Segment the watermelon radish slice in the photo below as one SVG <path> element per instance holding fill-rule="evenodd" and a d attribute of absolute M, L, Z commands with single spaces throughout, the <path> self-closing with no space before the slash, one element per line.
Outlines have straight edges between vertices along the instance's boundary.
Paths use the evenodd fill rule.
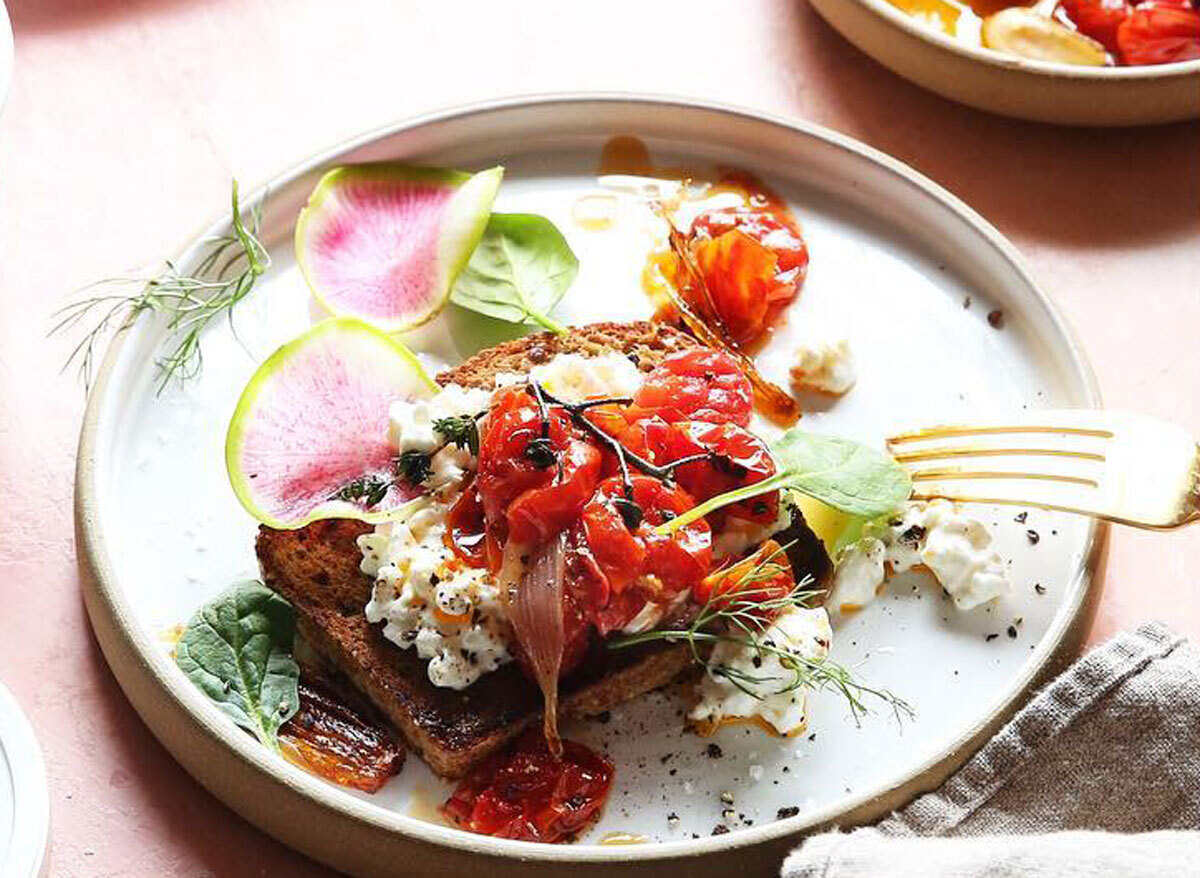
<path fill-rule="evenodd" d="M 394 517 L 397 510 L 421 491 L 393 481 L 396 450 L 389 441 L 389 405 L 396 400 L 431 396 L 437 388 L 411 352 L 403 345 L 371 325 L 352 318 L 330 318 L 282 347 L 262 364 L 244 390 L 231 420 L 226 441 L 226 463 L 233 489 L 244 507 L 258 520 L 277 529 L 294 529 L 322 518 L 352 518 L 375 523 Z"/>
<path fill-rule="evenodd" d="M 456 277 L 465 266 L 484 232 L 504 170 L 500 166 L 472 175 L 454 170 L 417 167 L 394 163 L 343 166 L 327 172 L 314 189 L 296 224 L 295 247 L 299 266 L 316 299 L 332 314 L 358 317 L 393 333 L 428 322 L 445 305 Z"/>

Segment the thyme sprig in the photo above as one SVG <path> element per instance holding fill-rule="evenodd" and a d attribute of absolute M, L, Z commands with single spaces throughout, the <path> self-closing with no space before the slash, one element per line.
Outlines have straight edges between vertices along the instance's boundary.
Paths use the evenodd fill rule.
<path fill-rule="evenodd" d="M 206 251 L 189 275 L 169 260 L 158 275 L 150 278 L 124 277 L 105 279 L 83 289 L 102 292 L 70 303 L 54 312 L 50 335 L 62 334 L 87 320 L 95 321 L 67 357 L 63 370 L 74 364 L 86 391 L 90 388 L 101 341 L 130 327 L 140 315 L 146 312 L 165 315 L 170 348 L 156 363 L 159 369 L 159 394 L 174 379 L 184 382 L 197 376 L 202 368 L 201 332 L 216 318 L 224 314 L 232 321 L 232 308 L 249 294 L 259 277 L 270 267 L 270 256 L 259 238 L 263 200 L 254 205 L 244 220 L 238 193 L 237 180 L 233 180 L 231 196 L 231 233 L 209 239 Z"/>
<path fill-rule="evenodd" d="M 881 700 L 890 706 L 898 722 L 916 715 L 910 704 L 887 690 L 871 687 L 855 679 L 852 671 L 828 657 L 808 658 L 775 644 L 767 633 L 772 619 L 779 612 L 795 607 L 804 607 L 822 591 L 812 587 L 812 577 L 804 578 L 783 595 L 768 598 L 759 587 L 786 570 L 779 559 L 793 543 L 789 543 L 769 553 L 739 578 L 735 590 L 723 590 L 715 586 L 688 628 L 655 630 L 611 639 L 606 646 L 614 651 L 652 642 L 687 643 L 697 664 L 708 665 L 707 651 L 721 643 L 729 643 L 753 650 L 759 657 L 774 656 L 790 674 L 788 678 L 750 673 L 727 664 L 712 665 L 707 668 L 711 675 L 725 679 L 741 691 L 757 700 L 803 688 L 835 690 L 845 698 L 856 724 L 870 710 L 864 699 L 868 696 Z"/>

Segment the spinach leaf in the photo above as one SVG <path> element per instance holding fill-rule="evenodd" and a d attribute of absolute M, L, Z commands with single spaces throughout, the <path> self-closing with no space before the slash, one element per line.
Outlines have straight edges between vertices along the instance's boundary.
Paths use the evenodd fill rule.
<path fill-rule="evenodd" d="M 561 335 L 567 329 L 547 316 L 570 286 L 578 273 L 578 261 L 560 231 L 545 217 L 532 214 L 492 214 L 482 238 L 453 287 L 451 301 L 463 307 L 507 322 L 535 324 Z"/>
<path fill-rule="evenodd" d="M 715 496 L 657 528 L 660 533 L 668 533 L 719 508 L 777 489 L 798 491 L 855 516 L 874 517 L 892 512 L 910 496 L 912 487 L 908 474 L 891 456 L 844 438 L 810 433 L 794 427 L 782 435 L 770 448 L 778 470 L 776 474 L 764 480 Z"/>
<path fill-rule="evenodd" d="M 299 705 L 298 684 L 299 669 L 291 654 L 295 624 L 292 606 L 261 583 L 253 580 L 235 584 L 199 610 L 188 623 L 176 648 L 176 662 L 185 675 L 235 723 L 256 735 L 262 743 L 278 752 L 277 730 L 295 713 Z"/>

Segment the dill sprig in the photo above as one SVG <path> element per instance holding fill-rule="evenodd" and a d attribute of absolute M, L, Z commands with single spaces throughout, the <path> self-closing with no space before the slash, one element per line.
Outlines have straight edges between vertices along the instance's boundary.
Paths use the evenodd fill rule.
<path fill-rule="evenodd" d="M 708 666 L 709 674 L 727 680 L 741 691 L 758 700 L 804 688 L 833 690 L 844 696 L 856 724 L 869 710 L 865 697 L 877 698 L 890 706 L 898 722 L 915 715 L 913 708 L 905 701 L 886 690 L 875 688 L 856 680 L 851 670 L 827 657 L 815 659 L 804 657 L 774 643 L 767 632 L 776 613 L 795 607 L 804 607 L 822 591 L 812 587 L 812 578 L 806 576 L 785 594 L 770 597 L 762 587 L 787 569 L 778 559 L 791 547 L 791 542 L 769 553 L 738 578 L 736 588 L 726 591 L 714 585 L 696 617 L 687 628 L 655 630 L 613 639 L 607 643 L 609 649 L 623 649 L 651 642 L 687 643 L 697 664 L 710 665 L 704 651 L 724 642 L 754 650 L 758 656 L 774 656 L 789 674 L 786 678 L 750 673 L 726 664 Z"/>
<path fill-rule="evenodd" d="M 62 334 L 88 319 L 94 322 L 66 359 L 64 370 L 75 364 L 86 391 L 90 389 L 100 343 L 107 337 L 125 330 L 145 311 L 165 316 L 170 350 L 156 362 L 160 371 L 159 394 L 174 378 L 182 382 L 195 377 L 202 368 L 201 333 L 213 320 L 224 313 L 232 323 L 232 308 L 249 294 L 258 279 L 270 265 L 270 256 L 258 237 L 262 210 L 261 199 L 249 212 L 248 222 L 243 219 L 236 180 L 232 181 L 231 233 L 207 240 L 207 250 L 189 275 L 168 260 L 159 274 L 149 279 L 132 277 L 106 279 L 85 287 L 83 291 L 102 290 L 100 294 L 81 298 L 57 310 L 52 317 L 56 321 L 49 334 Z"/>

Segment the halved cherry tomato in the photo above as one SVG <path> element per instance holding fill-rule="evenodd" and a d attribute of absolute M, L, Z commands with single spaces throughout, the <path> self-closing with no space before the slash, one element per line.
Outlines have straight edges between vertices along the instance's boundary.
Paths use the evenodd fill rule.
<path fill-rule="evenodd" d="M 634 397 L 630 418 L 637 419 L 656 415 L 669 422 L 688 420 L 715 423 L 731 422 L 744 427 L 749 425 L 753 407 L 753 388 L 733 356 L 708 348 L 696 348 L 671 355 L 648 375 Z"/>
<path fill-rule="evenodd" d="M 668 424 L 656 417 L 634 425 L 626 435 L 627 442 L 645 445 L 653 463 L 661 465 L 700 454 L 707 454 L 707 459 L 685 464 L 674 469 L 675 480 L 699 502 L 740 487 L 757 483 L 775 474 L 776 466 L 764 442 L 746 429 L 735 424 L 714 424 L 699 422 L 683 422 Z M 728 516 L 763 524 L 774 522 L 779 514 L 779 491 L 771 491 L 709 513 L 709 522 L 718 528 Z"/>
<path fill-rule="evenodd" d="M 459 827 L 477 833 L 498 837 L 549 843 L 567 840 L 582 830 L 597 817 L 610 792 L 613 775 L 613 764 L 580 743 L 564 739 L 562 757 L 556 757 L 549 751 L 539 726 L 524 733 L 513 748 L 490 757 L 465 777 L 441 808 L 442 814 Z"/>
<path fill-rule="evenodd" d="M 471 479 L 465 483 L 459 496 L 448 512 L 446 542 L 453 552 L 469 566 L 480 568 L 492 567 L 491 558 L 495 551 L 487 545 L 489 537 L 483 506 L 475 480 Z"/>
<path fill-rule="evenodd" d="M 505 538 L 523 542 L 539 542 L 571 525 L 600 480 L 601 452 L 578 432 L 563 409 L 548 405 L 545 424 L 536 402 L 522 387 L 501 391 L 493 402 L 480 443 L 477 484 L 482 507 L 490 527 L 504 521 Z"/>
<path fill-rule="evenodd" d="M 669 486 L 651 476 L 631 476 L 632 498 L 627 497 L 621 478 L 605 479 L 584 508 L 569 565 L 569 577 L 576 578 L 575 588 L 587 591 L 597 628 L 603 635 L 627 622 L 649 598 L 667 598 L 698 583 L 708 571 L 711 561 L 711 529 L 703 518 L 667 535 L 656 534 L 653 528 L 695 505 L 693 499 L 681 488 Z M 604 614 L 614 597 L 634 586 L 643 594 L 640 601 L 619 601 L 621 612 Z"/>
<path fill-rule="evenodd" d="M 788 218 L 781 217 L 777 211 L 747 207 L 736 207 L 705 212 L 695 219 L 692 229 L 694 235 L 715 238 L 735 229 L 741 231 L 767 248 L 777 258 L 779 272 L 788 274 L 786 279 L 796 283 L 802 280 L 809 261 L 807 248 L 799 229 L 795 223 Z"/>
<path fill-rule="evenodd" d="M 1118 54 L 1117 35 L 1118 27 L 1130 13 L 1132 6 L 1127 0 L 1062 0 L 1059 7 L 1079 32 L 1098 41 L 1113 55 Z"/>
<path fill-rule="evenodd" d="M 1197 10 L 1161 0 L 1150 0 L 1136 7 L 1117 29 L 1116 40 L 1121 60 L 1127 65 L 1153 65 L 1200 59 L 1200 14 Z"/>
<path fill-rule="evenodd" d="M 730 566 L 715 571 L 693 587 L 693 598 L 700 606 L 712 602 L 715 607 L 728 606 L 736 602 L 739 610 L 760 614 L 764 620 L 774 616 L 780 608 L 770 606 L 771 602 L 777 602 L 791 594 L 795 586 L 794 574 L 786 552 L 773 540 L 767 540 L 754 553 Z"/>

